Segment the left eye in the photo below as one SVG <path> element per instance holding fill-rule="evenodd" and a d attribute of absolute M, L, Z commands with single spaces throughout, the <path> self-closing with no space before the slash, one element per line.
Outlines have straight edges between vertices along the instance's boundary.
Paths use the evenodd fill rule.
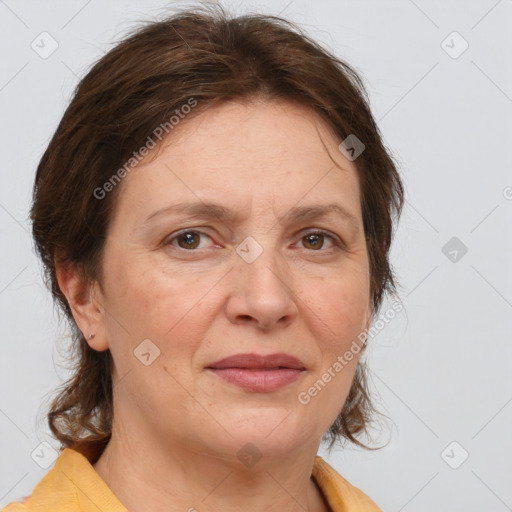
<path fill-rule="evenodd" d="M 325 239 L 328 239 L 333 246 L 339 245 L 336 240 L 335 237 L 329 234 L 322 231 L 316 231 L 305 234 L 300 240 L 307 240 L 306 244 L 310 246 L 313 250 L 318 251 L 319 247 L 323 246 Z"/>
<path fill-rule="evenodd" d="M 204 236 L 211 239 L 207 234 L 201 231 L 195 231 L 187 230 L 177 234 L 165 241 L 163 245 L 170 245 L 175 246 L 174 241 L 177 241 L 179 248 L 187 250 L 194 250 L 200 247 L 200 237 Z M 315 231 L 304 234 L 301 238 L 306 249 L 310 249 L 317 252 L 324 246 L 326 238 L 331 242 L 331 247 L 340 245 L 335 237 L 323 231 Z"/>

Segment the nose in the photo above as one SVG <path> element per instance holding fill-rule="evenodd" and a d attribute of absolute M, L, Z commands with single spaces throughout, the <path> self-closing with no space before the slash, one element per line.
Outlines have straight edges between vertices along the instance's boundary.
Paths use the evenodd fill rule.
<path fill-rule="evenodd" d="M 231 292 L 228 298 L 225 309 L 228 319 L 234 324 L 252 324 L 262 330 L 266 331 L 287 326 L 295 319 L 298 313 L 296 302 L 297 298 L 294 288 L 294 280 L 285 262 L 277 258 L 271 250 L 265 249 L 256 259 L 250 263 L 237 255 L 233 269 L 229 274 Z"/>

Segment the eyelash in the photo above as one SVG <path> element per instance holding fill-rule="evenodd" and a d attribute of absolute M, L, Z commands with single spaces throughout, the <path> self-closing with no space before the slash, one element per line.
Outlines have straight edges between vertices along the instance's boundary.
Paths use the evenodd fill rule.
<path fill-rule="evenodd" d="M 326 231 L 320 229 L 316 229 L 305 233 L 300 237 L 301 239 L 307 236 L 314 235 L 322 235 L 330 240 L 333 244 L 334 248 L 327 249 L 323 250 L 310 250 L 309 252 L 329 253 L 335 248 L 342 248 L 343 246 L 342 242 L 335 236 Z M 182 235 L 189 233 L 193 233 L 206 236 L 211 239 L 211 237 L 206 233 L 200 230 L 187 229 L 177 233 L 170 238 L 169 237 L 162 242 L 162 246 L 171 246 L 176 249 L 186 252 L 194 253 L 198 251 L 198 249 L 185 249 L 173 245 L 172 242 Z"/>

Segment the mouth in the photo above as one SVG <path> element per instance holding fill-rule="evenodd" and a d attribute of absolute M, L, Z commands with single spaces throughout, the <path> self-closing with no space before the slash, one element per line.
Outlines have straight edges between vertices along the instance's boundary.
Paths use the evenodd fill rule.
<path fill-rule="evenodd" d="M 270 392 L 285 387 L 300 378 L 306 369 L 303 363 L 295 357 L 290 355 L 281 353 L 277 354 L 265 355 L 251 353 L 249 354 L 238 354 L 216 361 L 206 368 L 225 381 L 241 388 L 255 392 Z"/>

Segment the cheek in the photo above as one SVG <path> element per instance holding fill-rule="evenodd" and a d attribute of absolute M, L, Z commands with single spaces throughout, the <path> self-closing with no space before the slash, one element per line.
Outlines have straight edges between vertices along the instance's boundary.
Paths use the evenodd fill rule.
<path fill-rule="evenodd" d="M 313 330 L 320 363 L 314 370 L 301 389 L 299 400 L 305 407 L 304 413 L 313 421 L 316 414 L 324 414 L 328 423 L 324 425 L 327 429 L 340 412 L 347 397 L 354 378 L 358 360 L 361 354 L 362 337 L 368 318 L 369 299 L 368 288 L 368 278 L 363 274 L 354 274 L 349 277 L 324 281 L 315 294 L 311 294 L 304 301 L 315 315 L 308 314 L 310 318 L 316 318 L 315 322 L 317 327 Z"/>
<path fill-rule="evenodd" d="M 200 347 L 211 324 L 212 308 L 207 305 L 213 298 L 213 292 L 205 298 L 205 293 L 214 286 L 218 279 L 205 275 L 203 279 L 184 274 L 169 274 L 155 267 L 148 269 L 146 265 L 142 268 L 132 265 L 129 269 L 119 273 L 117 277 L 117 284 L 111 283 L 115 292 L 110 307 L 118 312 L 119 321 L 109 321 L 109 338 L 113 346 L 114 358 L 125 373 L 132 368 L 139 370 L 140 363 L 134 356 L 143 340 L 149 339 L 157 347 L 154 352 L 160 354 L 146 371 L 146 381 L 140 385 L 159 388 L 173 382 L 172 376 L 189 389 L 193 389 L 194 384 L 191 378 L 194 355 Z"/>
<path fill-rule="evenodd" d="M 122 387 L 136 406 L 151 416 L 158 415 L 158 404 L 179 401 L 185 406 L 190 397 L 185 390 L 194 390 L 194 383 L 191 377 L 191 362 L 208 325 L 201 303 L 205 288 L 204 284 L 187 276 L 171 276 L 161 271 L 133 264 L 123 266 L 119 261 L 119 268 L 112 272 L 108 284 L 110 292 L 106 306 L 110 314 L 106 314 L 107 330 L 113 356 L 120 379 L 127 374 Z M 143 360 L 146 352 L 151 362 L 146 366 Z M 168 415 L 177 421 L 179 416 L 173 417 L 174 411 L 169 411 Z M 154 390 L 159 390 L 158 397 L 154 394 Z"/>
<path fill-rule="evenodd" d="M 369 313 L 369 284 L 368 277 L 363 273 L 354 273 L 344 277 L 325 279 L 310 289 L 315 291 L 303 295 L 303 300 L 320 323 L 323 323 L 323 327 L 326 333 L 325 339 L 329 340 L 324 348 L 329 352 L 329 348 L 338 350 L 343 348 L 345 344 L 362 332 L 365 328 Z"/>
<path fill-rule="evenodd" d="M 111 290 L 108 300 L 111 310 L 116 312 L 121 317 L 132 337 L 166 337 L 170 331 L 179 328 L 181 323 L 186 322 L 187 316 L 194 313 L 194 307 L 198 305 L 205 291 L 205 283 L 179 273 L 168 273 L 156 264 L 152 264 L 151 258 L 137 258 L 132 256 L 129 261 L 118 258 L 111 258 L 116 264 L 111 266 L 110 278 L 106 288 Z"/>

